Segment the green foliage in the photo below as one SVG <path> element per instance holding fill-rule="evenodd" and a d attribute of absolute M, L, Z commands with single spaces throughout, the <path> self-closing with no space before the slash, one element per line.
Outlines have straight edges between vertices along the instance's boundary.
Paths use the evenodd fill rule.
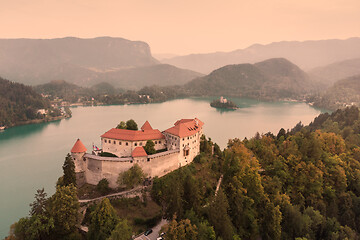
<path fill-rule="evenodd" d="M 126 171 L 119 174 L 117 182 L 120 188 L 121 187 L 125 184 L 128 189 L 133 188 L 138 185 L 140 185 L 143 181 L 145 177 L 145 175 L 143 171 L 139 165 L 138 164 L 134 164 L 130 169 Z"/>
<path fill-rule="evenodd" d="M 109 183 L 107 179 L 106 178 L 102 178 L 104 179 L 101 179 L 98 183 L 96 187 L 97 191 L 98 191 L 103 195 L 105 195 L 110 192 Z"/>
<path fill-rule="evenodd" d="M 38 109 L 51 109 L 50 102 L 47 100 L 43 99 L 41 95 L 37 93 L 30 87 L 19 83 L 11 82 L 0 77 L 0 126 L 4 125 L 8 126 L 12 126 L 24 121 L 38 119 L 42 119 L 45 117 L 43 115 L 37 113 Z"/>
<path fill-rule="evenodd" d="M 118 157 L 118 156 L 112 153 L 108 152 L 103 152 L 99 153 L 99 156 L 106 157 Z"/>
<path fill-rule="evenodd" d="M 166 239 L 173 240 L 180 240 L 197 239 L 197 235 L 198 235 L 196 226 L 192 225 L 189 219 L 184 219 L 178 222 L 177 222 L 175 218 L 166 226 L 165 230 L 166 232 Z"/>
<path fill-rule="evenodd" d="M 138 126 L 136 122 L 132 119 L 131 119 L 127 121 L 126 124 L 126 129 L 131 130 L 138 130 Z"/>
<path fill-rule="evenodd" d="M 152 140 L 148 140 L 146 143 L 146 145 L 144 147 L 145 150 L 148 155 L 151 155 L 156 153 L 155 146 L 154 142 Z"/>
<path fill-rule="evenodd" d="M 31 210 L 30 209 L 30 214 L 31 216 L 36 214 L 38 215 L 42 215 L 45 213 L 46 209 L 47 197 L 46 197 L 47 195 L 44 190 L 44 188 L 40 189 L 38 189 L 36 195 L 35 193 L 35 198 L 34 202 L 30 204 Z"/>
<path fill-rule="evenodd" d="M 131 239 L 132 235 L 132 229 L 131 227 L 125 219 L 121 219 L 114 229 L 111 233 L 111 236 L 107 239 L 110 240 L 127 240 Z"/>
<path fill-rule="evenodd" d="M 123 121 L 121 121 L 117 126 L 116 128 L 119 129 L 126 129 L 126 123 Z"/>
<path fill-rule="evenodd" d="M 72 185 L 76 186 L 76 181 L 75 166 L 74 161 L 70 154 L 67 154 L 63 166 L 63 172 L 64 172 L 62 184 L 64 185 L 62 186 L 68 186 L 72 184 Z"/>
<path fill-rule="evenodd" d="M 108 238 L 119 222 L 119 219 L 117 215 L 115 210 L 110 203 L 109 199 L 106 198 L 105 197 L 92 213 L 91 216 L 91 223 L 90 223 L 88 236 L 90 240 L 104 240 Z"/>
<path fill-rule="evenodd" d="M 43 215 L 42 215 L 35 214 L 30 217 L 25 218 L 21 218 L 15 225 L 14 234 L 16 239 L 19 240 L 44 240 L 49 239 L 49 235 L 50 231 L 54 228 L 54 220 Z"/>
<path fill-rule="evenodd" d="M 67 236 L 72 233 L 76 230 L 76 225 L 78 221 L 78 216 L 79 204 L 77 194 L 77 189 L 71 184 L 67 186 L 61 186 L 57 187 L 55 194 L 49 199 L 49 209 L 48 211 L 50 215 L 54 220 L 54 234 L 57 236 Z"/>

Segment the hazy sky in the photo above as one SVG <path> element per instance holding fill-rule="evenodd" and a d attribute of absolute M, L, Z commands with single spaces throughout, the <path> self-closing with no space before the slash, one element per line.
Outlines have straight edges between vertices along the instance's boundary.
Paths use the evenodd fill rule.
<path fill-rule="evenodd" d="M 274 41 L 291 40 L 310 40 L 337 38 L 360 37 L 360 0 L 130 0 L 126 1 L 118 0 L 0 0 L 0 38 L 50 38 L 70 36 L 87 38 L 101 36 L 123 37 L 132 40 L 141 40 L 149 43 L 153 53 L 172 53 L 179 54 L 200 53 L 218 51 L 229 51 L 246 47 L 254 43 L 269 43 Z"/>

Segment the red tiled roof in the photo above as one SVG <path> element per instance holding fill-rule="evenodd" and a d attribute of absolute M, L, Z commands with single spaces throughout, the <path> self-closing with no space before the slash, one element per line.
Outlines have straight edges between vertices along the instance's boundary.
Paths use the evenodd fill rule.
<path fill-rule="evenodd" d="M 140 146 L 138 147 L 137 147 L 133 150 L 132 155 L 132 157 L 142 157 L 147 156 L 147 154 L 144 148 Z"/>
<path fill-rule="evenodd" d="M 153 129 L 148 121 L 146 121 L 141 128 L 141 130 L 153 130 Z"/>
<path fill-rule="evenodd" d="M 77 139 L 77 140 L 72 149 L 71 150 L 72 153 L 79 153 L 86 152 L 87 150 L 83 143 L 82 143 L 80 139 Z"/>
<path fill-rule="evenodd" d="M 164 139 L 164 135 L 158 130 L 157 129 L 140 131 L 121 129 L 119 129 L 113 128 L 102 135 L 101 134 L 101 138 L 107 138 L 121 140 L 136 141 L 153 140 L 160 139 Z"/>
<path fill-rule="evenodd" d="M 199 131 L 204 124 L 203 122 L 196 118 L 194 119 L 183 119 L 179 120 L 174 124 L 175 126 L 165 130 L 165 132 L 181 137 L 185 137 L 193 135 Z"/>

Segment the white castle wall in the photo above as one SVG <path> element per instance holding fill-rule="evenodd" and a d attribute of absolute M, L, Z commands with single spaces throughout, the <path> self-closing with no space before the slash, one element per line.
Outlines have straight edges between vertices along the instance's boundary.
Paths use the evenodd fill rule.
<path fill-rule="evenodd" d="M 114 154 L 120 157 L 123 156 L 131 156 L 132 151 L 137 147 L 140 146 L 145 146 L 147 141 L 131 141 L 117 140 L 105 138 L 102 138 L 101 142 L 102 144 L 102 148 L 104 152 L 109 152 Z M 165 149 L 166 147 L 166 143 L 165 139 L 155 139 L 151 140 L 155 143 L 155 148 L 156 150 Z"/>
<path fill-rule="evenodd" d="M 89 154 L 85 154 L 84 157 L 86 164 L 86 168 L 84 171 L 85 178 L 85 182 L 90 184 L 95 185 L 102 179 L 105 178 L 109 181 L 109 185 L 111 188 L 115 188 L 118 186 L 116 182 L 119 174 L 131 168 L 135 163 L 139 165 L 143 170 L 147 177 L 153 177 L 158 176 L 160 177 L 176 169 L 179 167 L 179 161 L 178 159 L 179 153 L 178 149 L 173 151 L 168 151 L 152 155 L 148 157 L 132 158 L 120 158 L 102 157 L 94 155 Z M 79 178 L 82 175 L 78 174 Z"/>

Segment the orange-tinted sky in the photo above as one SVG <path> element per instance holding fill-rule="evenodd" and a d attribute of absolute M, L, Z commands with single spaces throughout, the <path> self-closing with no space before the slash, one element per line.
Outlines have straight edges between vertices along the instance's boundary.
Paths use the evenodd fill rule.
<path fill-rule="evenodd" d="M 229 51 L 246 47 L 254 43 L 269 43 L 274 41 L 291 40 L 310 40 L 337 38 L 360 37 L 360 0 L 129 0 L 125 1 L 121 0 L 0 0 L 0 38 L 51 38 L 69 36 L 81 37 L 85 38 L 103 36 L 123 37 L 132 40 L 141 40 L 150 44 L 153 53 L 172 53 L 179 54 L 200 53 L 218 51 Z"/>

